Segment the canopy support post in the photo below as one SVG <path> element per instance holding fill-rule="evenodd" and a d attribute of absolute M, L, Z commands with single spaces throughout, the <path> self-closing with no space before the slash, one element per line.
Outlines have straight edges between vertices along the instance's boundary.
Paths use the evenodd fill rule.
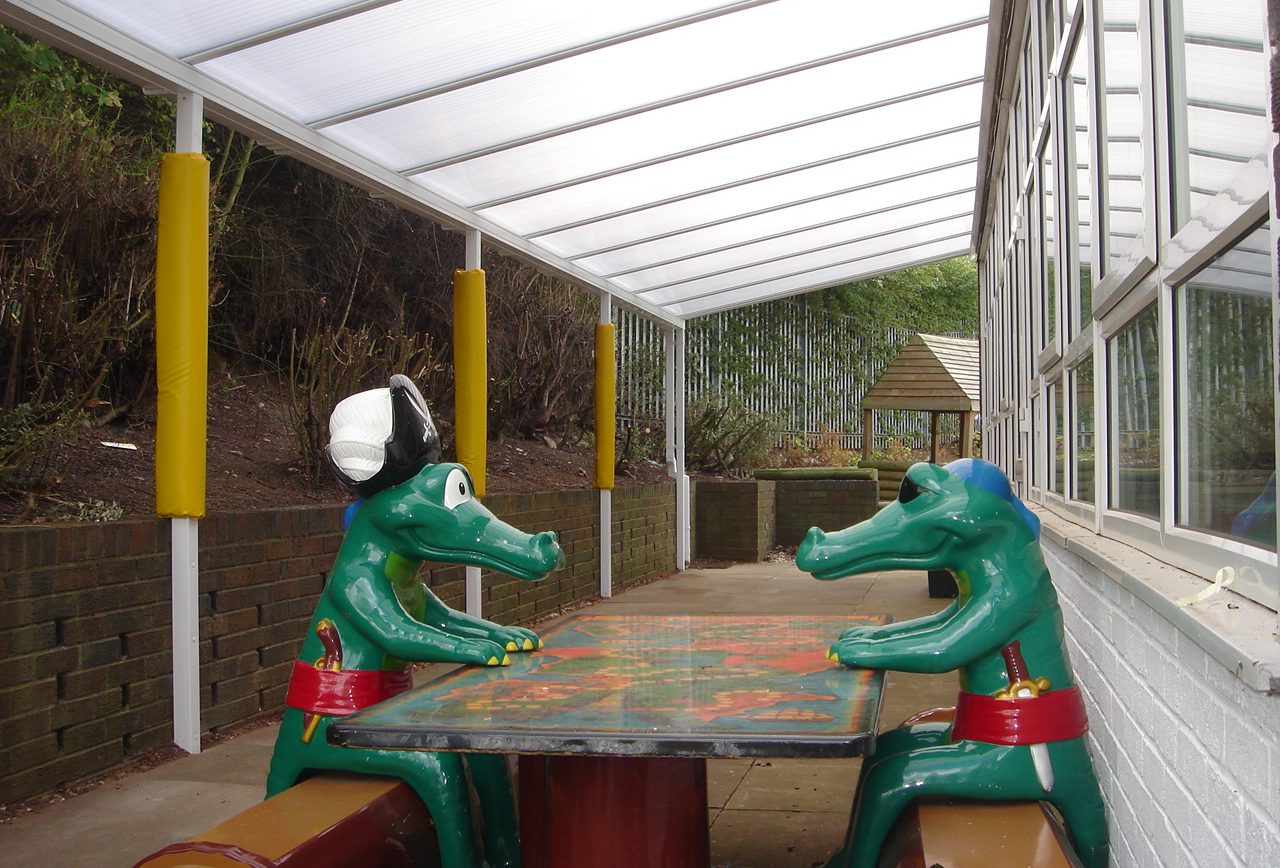
<path fill-rule="evenodd" d="M 612 322 L 612 297 L 606 293 L 601 295 L 595 345 L 595 474 L 600 499 L 600 528 L 599 535 L 600 557 L 600 596 L 607 598 L 612 596 L 611 496 L 614 485 L 616 426 L 616 389 L 615 328 Z"/>
<path fill-rule="evenodd" d="M 871 452 L 873 439 L 873 410 L 870 408 L 864 408 L 863 415 L 862 452 L 862 460 L 869 460 L 871 456 Z"/>
<path fill-rule="evenodd" d="M 934 410 L 930 412 L 930 443 L 929 462 L 937 465 L 938 461 L 939 432 L 940 426 L 940 415 L 938 411 Z"/>
<path fill-rule="evenodd" d="M 684 440 L 685 436 L 685 333 L 682 327 L 673 326 L 664 330 L 666 356 L 664 374 L 666 441 L 666 458 L 668 475 L 676 481 L 675 545 L 677 570 L 685 570 L 689 559 L 689 486 L 685 468 Z"/>
<path fill-rule="evenodd" d="M 195 93 L 176 93 L 175 152 L 163 156 L 161 169 L 156 276 L 157 432 L 156 455 L 156 514 L 171 517 L 172 656 L 173 728 L 175 745 L 193 755 L 201 751 L 198 582 L 198 520 L 205 515 L 208 315 L 209 164 L 202 154 L 203 98 Z"/>
<path fill-rule="evenodd" d="M 466 233 L 464 270 L 455 273 L 454 298 L 455 438 L 458 459 L 471 475 L 477 497 L 483 497 L 485 490 L 487 435 L 487 346 L 485 280 L 481 258 L 481 232 L 469 229 Z M 481 569 L 476 566 L 465 566 L 465 612 L 476 617 L 483 616 Z"/>

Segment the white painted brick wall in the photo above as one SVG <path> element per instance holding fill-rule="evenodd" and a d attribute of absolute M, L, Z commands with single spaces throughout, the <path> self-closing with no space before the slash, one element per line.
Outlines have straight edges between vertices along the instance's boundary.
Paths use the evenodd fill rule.
<path fill-rule="evenodd" d="M 1113 865 L 1137 868 L 1156 866 L 1243 866 L 1257 868 L 1280 866 L 1280 697 L 1261 694 L 1247 687 L 1152 608 L 1091 565 L 1045 540 L 1042 545 L 1060 598 L 1073 666 L 1089 710 L 1091 747 L 1109 813 Z"/>

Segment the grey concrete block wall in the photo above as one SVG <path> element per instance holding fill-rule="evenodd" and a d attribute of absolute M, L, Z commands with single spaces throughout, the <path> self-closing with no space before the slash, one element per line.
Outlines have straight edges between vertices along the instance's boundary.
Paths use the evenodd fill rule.
<path fill-rule="evenodd" d="M 1044 550 L 1061 602 L 1070 655 L 1090 716 L 1090 742 L 1096 769 L 1107 802 L 1112 844 L 1112 864 L 1121 868 L 1147 868 L 1154 865 L 1223 866 L 1280 865 L 1280 696 L 1260 693 L 1248 687 L 1140 598 L 1082 559 L 1047 541 Z"/>

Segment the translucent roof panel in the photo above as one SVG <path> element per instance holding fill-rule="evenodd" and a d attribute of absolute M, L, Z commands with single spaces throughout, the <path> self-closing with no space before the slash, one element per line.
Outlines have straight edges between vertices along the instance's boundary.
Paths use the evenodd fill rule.
<path fill-rule="evenodd" d="M 972 215 L 960 215 L 950 219 L 907 228 L 897 231 L 857 238 L 815 248 L 804 246 L 776 258 L 764 261 L 748 260 L 699 276 L 663 285 L 659 288 L 640 291 L 649 300 L 662 304 L 695 299 L 748 285 L 800 275 L 832 266 L 966 234 L 964 221 Z"/>
<path fill-rule="evenodd" d="M 208 115 L 452 226 L 477 229 L 498 246 L 543 264 L 550 271 L 667 321 L 839 283 L 968 250 L 986 60 L 988 0 L 903 0 L 888 5 L 829 0 L 655 0 L 643 4 L 569 0 L 289 0 L 13 0 L 0 6 L 0 19 L 58 46 L 85 51 L 126 77 L 202 94 Z"/>

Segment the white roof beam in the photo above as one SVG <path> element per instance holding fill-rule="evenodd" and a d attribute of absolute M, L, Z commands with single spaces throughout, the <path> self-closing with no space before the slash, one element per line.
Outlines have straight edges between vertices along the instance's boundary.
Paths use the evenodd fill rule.
<path fill-rule="evenodd" d="M 467 209 L 476 211 L 507 204 L 629 172 L 728 147 L 890 106 L 982 83 L 982 76 L 976 76 L 869 103 L 739 136 L 636 162 L 604 171 L 562 181 L 484 202 L 469 204 Z M 402 171 L 406 175 L 416 174 L 411 171 Z"/>
<path fill-rule="evenodd" d="M 692 311 L 682 311 L 680 315 L 684 317 L 686 322 L 694 318 L 712 315 L 728 310 L 806 293 L 868 279 L 907 269 L 931 264 L 953 258 L 970 251 L 967 244 L 956 249 L 919 258 L 887 268 L 871 269 L 865 272 L 854 271 L 843 277 L 815 282 L 801 287 L 763 293 L 748 302 L 737 302 L 701 307 Z M 877 254 L 867 259 L 872 259 L 885 254 Z M 673 307 L 680 303 L 673 303 Z"/>
<path fill-rule="evenodd" d="M 728 217 L 620 243 L 593 251 L 566 257 L 570 261 L 576 261 L 598 255 L 670 238 L 701 230 L 804 205 L 841 195 L 858 192 L 887 184 L 975 163 L 977 158 L 965 159 L 924 170 L 898 175 L 773 206 L 757 209 Z M 867 216 L 862 214 L 854 216 Z"/>
<path fill-rule="evenodd" d="M 741 263 L 728 268 L 719 269 L 662 284 L 652 286 L 634 293 L 637 297 L 643 297 L 650 293 L 668 289 L 708 278 L 726 275 L 763 265 L 768 265 L 812 254 L 847 246 L 853 243 L 858 243 L 927 227 L 972 215 L 972 208 L 956 213 L 908 225 L 898 226 L 879 232 L 855 238 L 846 238 L 826 244 L 801 250 L 795 250 L 778 256 Z M 926 242 L 914 242 L 905 249 L 933 242 L 936 238 Z M 768 282 L 779 278 L 774 277 L 762 282 Z"/>
<path fill-rule="evenodd" d="M 945 198 L 974 192 L 976 187 L 969 187 L 948 192 L 828 220 L 762 236 L 754 237 L 715 248 L 704 250 L 658 262 L 651 263 L 604 275 L 605 278 L 611 280 L 621 276 L 673 264 L 773 240 L 813 230 L 850 222 L 872 216 L 931 202 Z M 849 243 L 849 239 L 845 239 L 842 244 Z M 868 238 L 877 236 L 869 235 L 863 237 Z"/>
<path fill-rule="evenodd" d="M 293 35 L 372 10 L 402 2 L 402 0 L 363 0 L 352 4 L 270 29 L 266 31 L 182 56 L 180 60 L 194 65 L 216 59 L 243 50 L 251 48 L 279 39 Z"/>
<path fill-rule="evenodd" d="M 818 168 L 976 128 L 979 124 L 975 122 L 906 138 L 823 159 L 770 171 L 745 178 L 598 215 L 562 224 L 527 234 L 527 238 L 537 238 L 684 201 L 812 169 Z M 947 165 L 906 173 L 882 180 L 875 181 L 863 186 L 873 186 L 975 161 L 977 157 Z M 574 259 L 609 251 L 638 242 L 629 242 L 626 244 L 575 255 Z M 864 187 L 853 187 L 843 192 L 850 192 Z M 772 209 L 761 209 L 754 214 Z M 644 240 L 656 240 L 652 237 Z"/>
<path fill-rule="evenodd" d="M 783 67 L 639 105 L 465 152 L 402 170 L 404 174 L 410 175 L 429 172 L 536 143 L 703 98 L 907 45 L 985 24 L 987 18 L 983 17 L 870 45 Z"/>
<path fill-rule="evenodd" d="M 656 24 L 538 56 L 524 61 L 451 81 L 312 121 L 310 127 L 319 129 L 364 117 L 533 69 L 635 40 L 772 3 L 778 0 L 743 0 L 738 2 Z"/>

